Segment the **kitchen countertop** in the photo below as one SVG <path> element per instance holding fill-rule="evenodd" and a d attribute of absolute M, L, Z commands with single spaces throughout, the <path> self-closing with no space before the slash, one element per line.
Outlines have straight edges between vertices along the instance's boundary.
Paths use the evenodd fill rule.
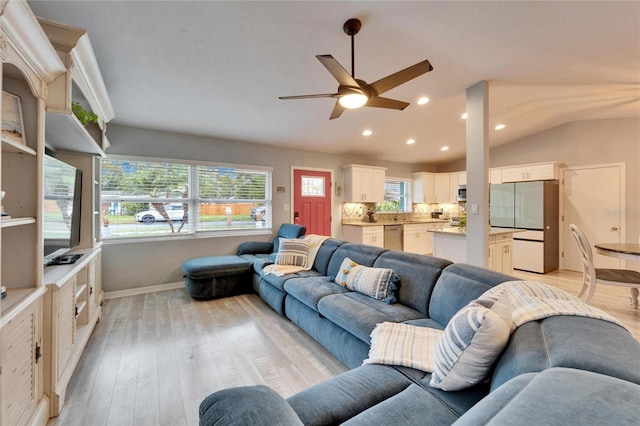
<path fill-rule="evenodd" d="M 437 219 L 417 219 L 415 220 L 411 220 L 392 222 L 364 222 L 360 221 L 346 222 L 342 222 L 342 225 L 356 226 L 365 227 L 374 226 L 397 225 L 414 224 L 437 223 L 449 223 L 451 220 Z"/>
<path fill-rule="evenodd" d="M 466 228 L 460 227 L 445 227 L 442 229 L 437 229 L 429 230 L 429 232 L 445 234 L 449 234 L 460 235 L 466 236 Z M 526 230 L 519 229 L 505 228 L 491 227 L 489 233 L 490 236 L 504 234 L 511 234 L 520 232 L 524 232 Z"/>

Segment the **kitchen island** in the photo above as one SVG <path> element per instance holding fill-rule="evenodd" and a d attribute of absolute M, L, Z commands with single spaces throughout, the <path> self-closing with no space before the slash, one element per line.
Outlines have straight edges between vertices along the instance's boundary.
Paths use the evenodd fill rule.
<path fill-rule="evenodd" d="M 455 263 L 461 262 L 467 264 L 467 251 L 466 228 L 462 227 L 445 227 L 441 229 L 429 230 L 434 234 L 433 245 L 433 256 L 447 259 Z M 491 227 L 489 233 L 489 238 L 488 263 L 486 267 L 493 270 L 504 273 L 509 274 L 513 273 L 513 262 L 512 258 L 513 246 L 513 234 L 522 230 L 517 229 Z"/>

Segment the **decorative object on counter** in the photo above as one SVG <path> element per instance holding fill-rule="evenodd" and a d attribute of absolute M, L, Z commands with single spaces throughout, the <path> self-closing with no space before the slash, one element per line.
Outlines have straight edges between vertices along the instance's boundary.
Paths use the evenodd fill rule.
<path fill-rule="evenodd" d="M 369 209 L 363 219 L 364 222 L 373 223 L 377 222 L 377 221 L 374 215 L 375 215 L 375 211 L 373 209 Z"/>
<path fill-rule="evenodd" d="M 467 219 L 466 215 L 461 215 L 458 220 L 458 226 L 462 228 L 466 228 L 467 223 Z"/>
<path fill-rule="evenodd" d="M 92 123 L 98 124 L 99 116 L 91 111 L 87 111 L 77 102 L 72 102 L 72 111 L 81 123 L 86 126 L 87 124 Z"/>
<path fill-rule="evenodd" d="M 6 141 L 24 145 L 26 145 L 26 141 L 23 129 L 23 117 L 20 97 L 4 91 L 2 93 L 2 124 L 1 137 L 2 141 Z"/>

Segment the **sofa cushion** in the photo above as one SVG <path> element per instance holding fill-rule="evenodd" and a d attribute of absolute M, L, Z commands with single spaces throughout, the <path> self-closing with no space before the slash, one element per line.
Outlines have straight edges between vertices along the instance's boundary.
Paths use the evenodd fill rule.
<path fill-rule="evenodd" d="M 429 309 L 428 316 L 443 325 L 446 325 L 455 314 L 470 302 L 478 298 L 487 290 L 502 282 L 515 280 L 513 277 L 486 269 L 475 266 L 464 264 L 452 264 L 444 269 L 434 288 L 429 304 Z"/>
<path fill-rule="evenodd" d="M 381 254 L 374 263 L 373 267 L 387 268 L 392 269 L 399 278 L 399 283 L 398 288 L 395 293 L 398 302 L 422 313 L 427 315 L 429 303 L 433 289 L 444 268 L 451 264 L 450 261 L 438 258 L 397 251 L 388 251 Z"/>
<path fill-rule="evenodd" d="M 384 322 L 376 326 L 371 334 L 371 346 L 368 358 L 364 360 L 362 364 L 380 364 L 404 366 L 428 372 L 433 372 L 436 349 L 443 334 L 442 330 L 428 328 L 399 323 Z"/>
<path fill-rule="evenodd" d="M 306 267 L 308 261 L 310 245 L 310 241 L 303 239 L 295 239 L 279 238 L 279 249 L 276 256 L 275 264 L 280 265 L 286 265 Z"/>
<path fill-rule="evenodd" d="M 504 290 L 490 298 L 486 296 L 472 302 L 456 314 L 448 324 L 438 345 L 435 360 L 435 365 L 430 384 L 433 387 L 447 391 L 464 389 L 481 382 L 488 374 L 493 364 L 508 342 L 512 324 L 511 307 L 508 291 Z"/>
<path fill-rule="evenodd" d="M 453 424 L 459 417 L 444 402 L 414 383 L 406 389 L 343 423 L 344 426 L 394 425 L 411 426 L 426 426 L 433 425 L 441 426 Z"/>
<path fill-rule="evenodd" d="M 384 253 L 387 249 L 366 245 L 355 243 L 346 243 L 341 245 L 337 248 L 332 256 L 327 269 L 327 276 L 335 277 L 337 274 L 344 259 L 348 257 L 357 263 L 364 266 L 373 266 L 373 264 L 380 254 Z"/>
<path fill-rule="evenodd" d="M 347 257 L 343 261 L 337 275 L 334 280 L 337 284 L 350 290 L 359 292 L 375 299 L 383 301 L 390 304 L 396 301 L 394 294 L 398 280 L 397 276 L 392 269 L 361 266 Z"/>
<path fill-rule="evenodd" d="M 262 424 L 299 425 L 303 424 L 289 404 L 271 388 L 262 385 L 225 389 L 214 393 L 206 397 L 201 403 L 199 409 L 199 426 L 230 425 L 238 426 Z"/>
<path fill-rule="evenodd" d="M 293 239 L 302 237 L 306 231 L 306 227 L 300 225 L 294 224 L 285 223 L 280 226 L 277 236 L 273 240 L 273 251 L 274 253 L 279 251 L 279 246 L 280 238 Z"/>
<path fill-rule="evenodd" d="M 296 299 L 316 312 L 318 312 L 318 302 L 323 298 L 330 295 L 350 292 L 349 290 L 335 283 L 324 276 L 318 276 L 316 277 L 310 277 L 302 279 L 296 277 L 283 282 L 285 291 L 292 297 Z"/>
<path fill-rule="evenodd" d="M 366 365 L 343 373 L 318 384 L 288 398 L 287 401 L 298 415 L 305 425 L 320 425 L 339 424 L 349 419 L 409 387 L 412 381 L 397 370 L 391 367 L 378 365 Z"/>
<path fill-rule="evenodd" d="M 265 274 L 261 270 L 260 275 L 262 280 L 266 283 L 275 287 L 281 291 L 285 291 L 284 286 L 287 281 L 292 279 L 304 277 L 315 277 L 319 276 L 319 272 L 312 270 L 307 271 L 301 271 L 296 273 L 283 275 L 284 276 L 278 276 L 274 274 Z M 326 280 L 323 276 L 322 278 Z"/>
<path fill-rule="evenodd" d="M 514 377 L 529 372 L 539 372 L 547 368 L 564 367 L 591 371 L 615 377 L 635 383 L 640 385 L 640 370 L 637 363 L 640 358 L 640 343 L 627 330 L 613 323 L 597 319 L 572 316 L 558 316 L 530 322 L 520 326 L 512 333 L 508 344 L 495 365 L 491 382 L 492 391 Z M 615 348 L 615 355 L 612 359 L 612 348 Z"/>
<path fill-rule="evenodd" d="M 474 425 L 558 425 L 563 424 L 586 425 L 640 425 L 640 386 L 626 381 L 591 372 L 561 368 L 550 368 L 538 374 L 523 374 L 506 383 L 472 408 L 455 423 L 457 426 Z"/>
<path fill-rule="evenodd" d="M 330 239 L 325 240 L 317 252 L 313 267 L 312 269 L 316 270 L 322 275 L 328 275 L 327 271 L 330 260 L 337 248 L 346 243 L 344 241 L 330 238 Z"/>
<path fill-rule="evenodd" d="M 318 312 L 331 321 L 367 344 L 370 344 L 370 335 L 377 324 L 387 321 L 392 322 L 402 322 L 413 319 L 424 318 L 424 314 L 399 304 L 390 305 L 356 292 L 348 292 L 340 294 L 335 294 L 324 297 L 318 302 Z"/>
<path fill-rule="evenodd" d="M 193 258 L 185 260 L 181 266 L 186 278 L 187 277 L 197 280 L 209 278 L 229 276 L 241 274 L 248 271 L 250 267 L 250 263 L 239 256 L 232 255 L 226 256 L 216 256 Z"/>

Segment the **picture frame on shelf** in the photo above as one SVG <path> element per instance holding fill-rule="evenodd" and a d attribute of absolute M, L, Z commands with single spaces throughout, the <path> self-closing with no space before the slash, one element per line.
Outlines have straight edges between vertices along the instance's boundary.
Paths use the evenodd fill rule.
<path fill-rule="evenodd" d="M 1 134 L 2 141 L 7 141 L 16 144 L 26 145 L 23 123 L 23 115 L 20 97 L 16 95 L 3 91 L 2 94 L 2 111 Z"/>

